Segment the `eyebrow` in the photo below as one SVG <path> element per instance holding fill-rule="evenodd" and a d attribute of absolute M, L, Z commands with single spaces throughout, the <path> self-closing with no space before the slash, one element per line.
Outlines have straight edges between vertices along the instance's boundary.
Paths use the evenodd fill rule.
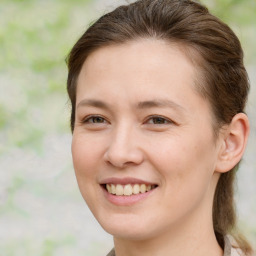
<path fill-rule="evenodd" d="M 185 109 L 180 105 L 168 99 L 154 99 L 152 100 L 142 101 L 137 104 L 137 108 L 140 109 L 157 108 L 155 107 L 162 108 L 166 108 L 166 107 L 174 109 L 181 112 L 185 112 Z M 86 106 L 100 108 L 108 110 L 112 109 L 111 108 L 108 104 L 100 100 L 90 99 L 84 99 L 79 102 L 76 108 L 83 107 L 81 106 Z"/>
<path fill-rule="evenodd" d="M 84 106 L 89 106 L 99 108 L 105 109 L 109 109 L 109 108 L 108 104 L 104 103 L 103 101 L 91 99 L 85 99 L 81 101 L 80 101 L 77 106 L 76 108 L 78 108 Z"/>
<path fill-rule="evenodd" d="M 143 101 L 138 103 L 138 107 L 139 109 L 152 108 L 156 107 L 165 108 L 165 107 L 172 108 L 179 111 L 185 111 L 185 109 L 180 105 L 176 103 L 175 102 L 168 99 L 153 99 L 155 100 Z"/>

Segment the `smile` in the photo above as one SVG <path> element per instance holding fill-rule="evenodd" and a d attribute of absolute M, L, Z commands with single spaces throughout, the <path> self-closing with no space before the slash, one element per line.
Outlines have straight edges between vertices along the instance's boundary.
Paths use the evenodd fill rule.
<path fill-rule="evenodd" d="M 108 192 L 109 193 L 118 196 L 127 196 L 136 195 L 142 193 L 146 193 L 155 188 L 156 188 L 156 185 L 138 184 L 124 184 L 126 185 L 118 184 L 105 184 L 105 187 Z"/>

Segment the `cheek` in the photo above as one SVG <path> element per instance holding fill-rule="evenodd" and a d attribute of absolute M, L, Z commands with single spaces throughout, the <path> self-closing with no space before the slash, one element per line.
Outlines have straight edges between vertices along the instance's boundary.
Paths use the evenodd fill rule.
<path fill-rule="evenodd" d="M 72 145 L 72 155 L 75 171 L 82 172 L 94 172 L 92 166 L 93 168 L 94 164 L 98 161 L 98 155 L 100 154 L 99 149 L 99 144 L 94 141 L 86 136 L 73 134 Z"/>
<path fill-rule="evenodd" d="M 172 201 L 174 204 L 178 204 L 178 200 L 184 204 L 186 203 L 190 204 L 191 198 L 198 199 L 204 195 L 208 188 L 211 181 L 215 165 L 215 153 L 213 144 L 209 141 L 209 137 L 204 139 L 199 136 L 191 136 L 188 138 L 185 137 L 170 141 L 170 143 L 162 143 L 162 147 L 158 145 L 158 154 L 154 154 L 154 163 L 155 167 L 163 178 L 163 184 L 166 188 L 167 196 L 174 196 Z"/>
<path fill-rule="evenodd" d="M 97 181 L 97 173 L 99 162 L 99 157 L 96 156 L 99 154 L 97 145 L 88 140 L 82 136 L 73 135 L 72 144 L 72 150 L 73 164 L 75 172 L 78 185 L 81 193 L 89 208 L 93 211 L 94 203 L 98 195 L 95 192 L 95 188 L 98 186 Z"/>
<path fill-rule="evenodd" d="M 72 141 L 72 152 L 73 164 L 78 184 L 81 192 L 83 196 L 90 190 L 92 190 L 96 180 L 97 171 L 100 158 L 100 153 L 98 143 L 94 143 L 87 138 L 83 136 L 79 136 L 74 133 Z"/>
<path fill-rule="evenodd" d="M 182 178 L 192 173 L 196 175 L 199 172 L 204 172 L 204 169 L 213 165 L 216 157 L 214 142 L 211 140 L 212 134 L 201 134 L 196 131 L 188 133 L 181 136 L 171 136 L 168 140 L 168 136 L 158 141 L 157 144 L 153 144 L 150 146 L 151 154 L 154 158 L 155 164 L 161 165 L 167 176 L 173 172 Z M 157 149 L 157 155 L 156 152 L 156 147 Z"/>

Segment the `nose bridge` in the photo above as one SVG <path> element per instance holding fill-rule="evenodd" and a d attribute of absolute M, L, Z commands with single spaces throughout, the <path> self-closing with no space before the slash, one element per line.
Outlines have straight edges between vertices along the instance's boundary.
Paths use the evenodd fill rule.
<path fill-rule="evenodd" d="M 129 164 L 139 164 L 143 160 L 143 156 L 142 152 L 139 147 L 138 142 L 138 138 L 136 128 L 130 124 L 126 122 L 122 122 L 114 128 L 113 127 L 112 133 L 110 137 L 109 146 L 105 154 L 105 160 L 117 167 L 121 168 Z"/>

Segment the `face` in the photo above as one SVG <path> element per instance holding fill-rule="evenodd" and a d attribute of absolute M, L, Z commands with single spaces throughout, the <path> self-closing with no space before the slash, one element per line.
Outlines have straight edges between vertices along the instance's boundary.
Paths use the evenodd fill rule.
<path fill-rule="evenodd" d="M 215 187 L 214 172 L 217 161 L 218 151 L 218 142 L 214 140 L 210 104 L 195 91 L 195 83 L 197 71 L 189 60 L 178 47 L 162 41 L 152 40 L 142 40 L 120 45 L 108 46 L 97 50 L 88 57 L 83 66 L 78 79 L 76 114 L 72 145 L 73 162 L 80 191 L 93 214 L 105 230 L 117 237 L 140 239 L 152 238 L 206 218 L 211 218 L 212 200 Z"/>

